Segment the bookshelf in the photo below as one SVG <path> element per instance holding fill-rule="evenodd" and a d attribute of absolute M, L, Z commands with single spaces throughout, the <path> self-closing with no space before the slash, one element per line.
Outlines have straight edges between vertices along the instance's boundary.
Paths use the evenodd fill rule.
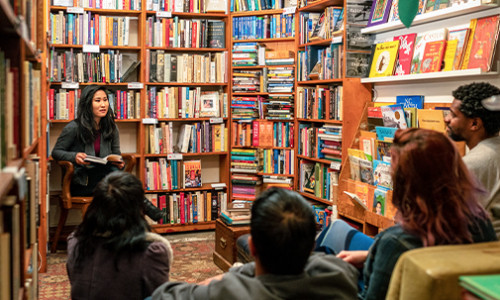
<path fill-rule="evenodd" d="M 39 242 L 44 242 L 43 237 L 38 238 L 38 232 L 43 232 L 45 213 L 43 209 L 43 166 L 41 162 L 43 143 L 41 136 L 41 98 L 44 86 L 40 83 L 43 78 L 42 55 L 39 50 L 42 46 L 43 38 L 42 26 L 43 16 L 41 9 L 43 5 L 41 1 L 0 1 L 0 30 L 2 38 L 0 42 L 0 103 L 1 107 L 0 122 L 0 268 L 0 299 L 13 299 L 36 298 L 38 282 L 37 274 L 39 266 L 43 267 L 43 260 L 39 265 L 38 256 L 43 247 L 38 248 Z"/>

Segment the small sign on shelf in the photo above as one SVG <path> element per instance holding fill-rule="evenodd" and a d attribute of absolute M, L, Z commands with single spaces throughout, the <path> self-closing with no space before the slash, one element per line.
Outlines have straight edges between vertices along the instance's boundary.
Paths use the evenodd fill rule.
<path fill-rule="evenodd" d="M 82 7 L 68 7 L 67 9 L 67 13 L 82 14 L 84 14 L 84 8 Z"/>
<path fill-rule="evenodd" d="M 158 119 L 154 118 L 143 118 L 142 121 L 143 124 L 158 124 Z"/>
<path fill-rule="evenodd" d="M 183 155 L 180 153 L 170 153 L 172 154 L 168 154 L 167 157 L 168 160 L 181 160 L 183 159 Z"/>
<path fill-rule="evenodd" d="M 61 84 L 61 88 L 64 89 L 79 89 L 79 83 L 77 82 L 62 82 Z"/>
<path fill-rule="evenodd" d="M 127 86 L 128 88 L 129 89 L 143 89 L 144 85 L 143 83 L 139 82 L 130 82 L 130 84 L 129 82 Z"/>
<path fill-rule="evenodd" d="M 219 118 L 221 117 L 217 118 L 210 118 L 209 121 L 210 124 L 218 124 L 223 123 L 223 118 Z"/>
<path fill-rule="evenodd" d="M 100 48 L 99 45 L 83 45 L 83 47 L 82 51 L 85 53 L 98 53 L 100 52 Z"/>
<path fill-rule="evenodd" d="M 172 16 L 172 15 L 171 11 L 156 11 L 156 18 L 171 18 Z"/>
<path fill-rule="evenodd" d="M 283 9 L 283 13 L 281 14 L 285 15 L 290 14 L 294 14 L 296 10 L 296 6 L 291 6 L 293 7 L 287 7 Z"/>
<path fill-rule="evenodd" d="M 212 183 L 211 186 L 212 188 L 217 189 L 222 189 L 226 187 L 226 184 L 224 183 Z"/>
<path fill-rule="evenodd" d="M 330 167 L 331 169 L 335 170 L 339 171 L 337 170 L 340 170 L 341 166 L 341 163 L 339 162 L 333 161 L 332 163 L 331 161 Z"/>

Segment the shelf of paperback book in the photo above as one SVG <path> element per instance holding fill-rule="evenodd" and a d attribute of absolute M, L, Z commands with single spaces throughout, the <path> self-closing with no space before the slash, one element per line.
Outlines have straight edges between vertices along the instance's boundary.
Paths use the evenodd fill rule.
<path fill-rule="evenodd" d="M 257 96 L 266 96 L 270 95 L 270 93 L 262 92 L 233 92 L 232 95 L 235 96 L 250 96 L 248 97 Z"/>
<path fill-rule="evenodd" d="M 342 121 L 338 120 L 320 119 L 308 119 L 298 118 L 297 121 L 302 122 L 319 123 L 335 124 L 342 125 L 343 123 Z"/>
<path fill-rule="evenodd" d="M 248 11 L 244 11 L 232 12 L 231 15 L 232 17 L 251 16 L 271 15 L 272 14 L 279 14 L 283 13 L 283 9 L 273 9 L 271 10 L 266 10 Z"/>
<path fill-rule="evenodd" d="M 445 8 L 441 9 L 418 15 L 414 19 L 411 26 L 422 24 L 454 17 L 467 14 L 490 9 L 498 7 L 498 4 L 482 4 L 481 1 L 472 1 L 470 2 L 455 6 Z M 393 30 L 405 28 L 401 21 L 394 21 L 382 24 L 364 28 L 365 29 L 361 29 L 361 33 L 365 34 L 370 33 L 380 33 Z"/>
<path fill-rule="evenodd" d="M 115 122 L 120 123 L 134 123 L 139 122 L 142 120 L 138 119 L 115 119 Z M 66 119 L 62 120 L 60 119 L 58 120 L 48 120 L 49 123 L 58 124 L 63 124 L 68 123 L 73 120 Z"/>
<path fill-rule="evenodd" d="M 318 1 L 310 1 L 308 2 L 313 2 L 301 8 L 299 8 L 299 12 L 320 12 L 324 11 L 325 8 L 332 6 L 343 6 L 345 1 L 341 0 L 322 0 Z"/>
<path fill-rule="evenodd" d="M 286 147 L 268 146 L 247 146 L 237 145 L 233 145 L 232 148 L 250 149 L 268 149 L 285 150 L 294 150 L 294 147 Z"/>
<path fill-rule="evenodd" d="M 147 82 L 146 85 L 163 86 L 227 86 L 227 83 L 206 83 L 188 82 Z"/>
<path fill-rule="evenodd" d="M 176 12 L 170 12 L 172 17 L 179 16 L 177 17 L 188 18 L 198 18 L 209 19 L 207 18 L 214 19 L 219 19 L 228 17 L 228 15 L 224 13 L 196 13 Z M 146 14 L 149 15 L 154 15 L 158 13 L 155 11 L 147 11 Z M 162 13 L 167 13 L 168 16 L 168 12 L 159 12 Z"/>
<path fill-rule="evenodd" d="M 270 38 L 254 39 L 236 40 L 232 40 L 232 43 L 239 43 L 258 42 L 262 43 L 269 42 L 273 42 L 277 43 L 282 42 L 291 42 L 295 41 L 295 37 L 287 37 L 283 38 Z"/>
<path fill-rule="evenodd" d="M 141 47 L 137 46 L 122 46 L 102 45 L 95 45 L 100 47 L 98 48 L 101 50 L 141 50 Z M 82 49 L 84 45 L 70 44 L 50 44 L 49 47 L 54 48 L 67 48 Z"/>
<path fill-rule="evenodd" d="M 149 158 L 164 157 L 169 155 L 170 154 L 182 155 L 183 158 L 188 157 L 208 156 L 217 156 L 226 155 L 229 153 L 225 152 L 221 152 L 223 151 L 219 152 L 211 152 L 191 153 L 170 153 L 150 154 L 145 154 L 144 156 L 145 158 Z"/>
<path fill-rule="evenodd" d="M 157 233 L 165 233 L 182 232 L 202 230 L 208 230 L 215 229 L 215 221 L 210 221 L 208 222 L 189 223 L 181 224 L 156 224 L 152 225 L 153 231 Z"/>
<path fill-rule="evenodd" d="M 140 15 L 142 11 L 138 10 L 126 10 L 108 9 L 88 8 L 79 8 L 77 9 L 81 9 L 86 12 L 90 12 L 102 14 L 117 15 Z M 63 10 L 74 9 L 77 7 L 56 6 L 50 6 L 50 10 L 53 11 L 58 11 Z"/>
<path fill-rule="evenodd" d="M 333 202 L 329 200 L 317 197 L 315 195 L 305 192 L 299 192 L 301 191 L 297 192 L 304 197 L 324 204 L 331 205 L 333 204 Z"/>
<path fill-rule="evenodd" d="M 92 85 L 98 85 L 115 86 L 128 86 L 129 83 L 127 82 L 112 83 L 108 82 L 76 82 L 77 84 L 81 86 Z M 50 85 L 61 85 L 67 82 L 50 82 Z"/>
<path fill-rule="evenodd" d="M 214 119 L 218 119 L 219 118 L 214 118 L 203 117 L 199 118 L 159 118 L 154 120 L 157 120 L 159 122 L 191 122 L 206 121 L 210 121 Z M 224 121 L 227 121 L 228 119 L 229 118 L 225 117 L 221 119 Z"/>
<path fill-rule="evenodd" d="M 269 176 L 282 177 L 293 178 L 296 176 L 293 174 L 286 174 L 270 173 L 265 173 L 260 172 L 256 173 L 257 175 L 262 176 Z"/>
<path fill-rule="evenodd" d="M 302 85 L 312 85 L 327 84 L 342 83 L 343 79 L 339 78 L 335 79 L 332 79 L 316 80 L 298 81 L 297 84 Z"/>
<path fill-rule="evenodd" d="M 185 188 L 166 190 L 168 189 L 160 190 L 145 190 L 145 193 L 166 193 L 183 192 L 202 191 L 208 190 L 212 190 L 216 189 L 213 187 L 212 188 L 212 183 L 206 183 L 201 186 L 202 187 L 192 188 Z M 226 187 L 222 187 L 224 188 L 216 188 L 218 189 L 226 189 Z"/>
<path fill-rule="evenodd" d="M 497 71 L 486 72 L 478 68 L 470 69 L 450 71 L 446 71 L 426 73 L 415 74 L 396 76 L 362 78 L 360 83 L 386 83 L 395 84 L 400 82 L 411 81 L 434 81 L 435 79 L 446 80 L 452 80 L 456 78 L 462 77 L 475 76 L 486 76 L 497 75 L 500 73 Z"/>
<path fill-rule="evenodd" d="M 146 47 L 146 49 L 153 50 L 164 50 L 170 52 L 219 52 L 228 51 L 228 49 L 226 48 L 178 48 L 160 47 Z"/>
<path fill-rule="evenodd" d="M 274 67 L 294 67 L 296 66 L 292 64 L 288 64 L 286 65 L 265 65 L 247 66 L 232 66 L 231 65 L 232 69 L 245 70 L 257 70 L 265 68 Z M 283 94 L 283 93 L 279 93 L 279 94 Z M 284 93 L 284 94 L 288 94 L 286 93 Z"/>
<path fill-rule="evenodd" d="M 302 159 L 308 160 L 321 163 L 330 165 L 333 161 L 325 159 L 317 158 L 310 157 L 302 155 L 298 155 L 295 157 Z"/>

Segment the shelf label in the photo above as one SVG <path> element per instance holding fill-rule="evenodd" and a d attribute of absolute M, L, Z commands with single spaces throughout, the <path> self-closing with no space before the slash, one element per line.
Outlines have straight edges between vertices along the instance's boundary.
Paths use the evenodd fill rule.
<path fill-rule="evenodd" d="M 218 124 L 223 123 L 223 118 L 219 118 L 221 117 L 217 118 L 210 118 L 209 123 L 212 124 Z"/>
<path fill-rule="evenodd" d="M 100 52 L 99 45 L 83 45 L 83 52 L 86 53 L 98 53 Z"/>
<path fill-rule="evenodd" d="M 180 153 L 171 153 L 173 154 L 168 154 L 167 157 L 168 160 L 181 160 L 183 159 L 183 155 Z"/>
<path fill-rule="evenodd" d="M 172 17 L 172 13 L 169 11 L 156 11 L 156 18 L 170 18 Z"/>
<path fill-rule="evenodd" d="M 294 14 L 296 10 L 296 6 L 291 6 L 293 7 L 287 7 L 283 9 L 283 13 L 282 13 L 283 15 L 290 14 Z"/>
<path fill-rule="evenodd" d="M 140 82 L 131 82 L 129 83 L 128 84 L 128 89 L 142 89 L 144 88 L 144 84 Z"/>
<path fill-rule="evenodd" d="M 77 82 L 62 82 L 61 84 L 61 88 L 64 89 L 79 89 L 79 83 Z"/>
<path fill-rule="evenodd" d="M 158 124 L 158 120 L 154 118 L 143 118 L 142 121 L 143 124 Z"/>
<path fill-rule="evenodd" d="M 84 8 L 82 7 L 68 7 L 67 9 L 67 13 L 82 14 L 84 14 Z"/>
<path fill-rule="evenodd" d="M 224 183 L 212 183 L 211 186 L 212 188 L 217 189 L 222 189 L 226 187 L 226 184 Z"/>
<path fill-rule="evenodd" d="M 333 161 L 335 162 L 331 162 L 330 167 L 332 169 L 336 170 L 340 170 L 341 167 L 341 163 L 339 162 Z"/>
<path fill-rule="evenodd" d="M 342 43 L 342 36 L 336 36 L 338 37 L 333 37 L 332 39 L 332 43 L 334 44 L 338 43 Z"/>

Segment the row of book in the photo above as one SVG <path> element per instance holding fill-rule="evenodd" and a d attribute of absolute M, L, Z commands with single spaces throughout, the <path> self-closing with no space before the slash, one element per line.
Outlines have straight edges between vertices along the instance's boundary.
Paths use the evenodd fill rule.
<path fill-rule="evenodd" d="M 342 14 L 343 10 L 342 7 L 336 7 L 330 6 L 325 8 L 323 12 L 305 12 L 300 14 L 299 37 L 299 44 L 305 44 L 315 40 L 326 39 L 330 39 L 334 37 L 333 33 L 340 29 L 343 17 Z"/>
<path fill-rule="evenodd" d="M 149 118 L 188 118 L 227 117 L 228 114 L 227 93 L 216 91 L 202 91 L 200 87 L 168 87 L 160 88 L 153 86 L 148 89 L 146 104 L 146 116 Z"/>
<path fill-rule="evenodd" d="M 56 14 L 50 12 L 49 19 L 49 42 L 53 44 L 88 45 L 129 46 L 137 46 L 137 34 L 138 18 L 126 16 L 125 17 L 107 16 L 85 12 L 82 14 L 73 14 L 60 11 Z"/>
<path fill-rule="evenodd" d="M 294 96 L 291 94 L 271 94 L 266 98 L 261 99 L 263 118 L 270 120 L 293 120 L 294 112 L 293 101 L 294 103 Z"/>
<path fill-rule="evenodd" d="M 151 11 L 160 11 L 192 13 L 203 13 L 213 11 L 225 12 L 226 7 L 214 7 L 218 5 L 216 4 L 223 5 L 213 0 L 146 0 L 146 10 Z"/>
<path fill-rule="evenodd" d="M 320 127 L 315 127 L 309 124 L 304 123 L 299 125 L 299 143 L 298 152 L 299 154 L 313 158 L 320 158 L 340 162 L 342 157 L 341 155 L 342 129 L 342 125 L 325 124 Z"/>
<path fill-rule="evenodd" d="M 244 43 L 241 42 L 233 44 L 232 53 L 232 66 L 248 66 L 265 65 L 265 47 L 255 42 L 248 42 Z"/>
<path fill-rule="evenodd" d="M 293 139 L 294 131 L 293 123 L 289 122 L 269 122 L 271 121 L 257 120 L 259 121 L 247 122 L 243 122 L 237 121 L 232 123 L 232 145 L 239 147 L 293 147 L 294 141 Z"/>
<path fill-rule="evenodd" d="M 50 88 L 48 95 L 48 116 L 49 120 L 73 120 L 77 115 L 78 102 L 79 102 L 81 91 L 80 89 L 58 89 Z M 140 92 L 129 90 L 130 91 L 118 90 L 111 93 L 108 93 L 108 100 L 110 105 L 110 109 L 114 112 L 116 119 L 122 120 L 129 119 L 140 119 Z"/>
<path fill-rule="evenodd" d="M 294 150 L 282 149 L 264 149 L 262 152 L 263 173 L 283 174 L 288 175 L 294 175 Z"/>
<path fill-rule="evenodd" d="M 369 77 L 376 77 L 396 75 L 402 75 L 478 68 L 486 72 L 491 70 L 494 57 L 494 52 L 498 38 L 500 23 L 500 14 L 471 20 L 469 24 L 459 25 L 449 28 L 443 28 L 417 33 L 411 33 L 394 37 L 392 41 L 388 41 L 376 44 L 373 55 Z M 387 53 L 386 58 L 382 58 L 382 52 Z"/>
<path fill-rule="evenodd" d="M 267 89 L 264 91 L 271 93 L 293 93 L 294 87 L 294 80 L 295 82 L 294 73 L 294 67 L 290 66 L 291 67 L 270 67 L 264 68 L 264 74 L 267 75 L 264 79 L 264 84 L 267 84 Z M 290 114 L 289 118 L 293 117 Z"/>
<path fill-rule="evenodd" d="M 328 46 L 308 46 L 304 51 L 298 51 L 298 68 L 297 72 L 299 81 L 314 80 L 324 80 L 341 78 L 343 68 L 342 65 L 342 59 L 343 55 L 342 44 L 337 43 L 333 43 Z"/>
<path fill-rule="evenodd" d="M 52 0 L 52 5 L 56 6 L 75 7 L 89 8 L 104 9 L 129 10 L 140 10 L 142 6 L 141 0 L 125 0 L 121 1 L 109 0 Z"/>
<path fill-rule="evenodd" d="M 231 0 L 230 5 L 230 12 L 247 11 L 252 11 L 269 10 L 280 9 L 293 6 L 290 0 Z"/>
<path fill-rule="evenodd" d="M 146 179 L 145 185 L 147 190 L 172 190 L 188 188 L 194 188 L 201 187 L 202 183 L 201 166 L 201 160 L 187 160 L 183 161 L 177 160 L 168 160 L 164 156 L 157 159 L 146 159 L 145 163 Z"/>
<path fill-rule="evenodd" d="M 250 121 L 259 118 L 262 114 L 262 101 L 263 97 L 259 96 L 238 96 L 232 98 L 231 103 L 232 119 L 235 120 L 246 121 Z"/>
<path fill-rule="evenodd" d="M 261 156 L 262 149 L 247 149 L 233 148 L 231 151 L 231 172 L 240 173 L 259 173 L 262 169 L 262 165 L 261 161 L 262 155 Z"/>
<path fill-rule="evenodd" d="M 227 206 L 227 193 L 223 191 L 210 190 L 206 191 L 184 192 L 167 194 L 159 193 L 148 193 L 144 196 L 161 210 L 165 212 L 163 219 L 159 220 L 157 224 L 184 224 L 215 221 L 219 216 L 221 210 L 225 210 Z"/>
<path fill-rule="evenodd" d="M 311 87 L 305 87 L 299 86 L 297 89 L 298 93 L 297 104 L 297 118 L 314 119 L 322 119 L 337 120 L 341 121 L 343 115 L 342 86 L 335 86 L 325 87 L 321 86 Z"/>
<path fill-rule="evenodd" d="M 60 82 L 94 82 L 113 83 L 122 82 L 122 77 L 126 70 L 124 63 L 124 54 L 118 50 L 109 50 L 99 53 L 90 53 L 72 49 L 66 51 L 51 49 L 50 54 L 50 70 L 49 75 L 51 81 Z M 137 55 L 135 54 L 136 60 Z"/>
<path fill-rule="evenodd" d="M 232 89 L 233 93 L 247 93 L 264 92 L 264 78 L 263 74 L 264 70 L 234 70 L 233 75 L 232 82 L 233 80 Z"/>
<path fill-rule="evenodd" d="M 156 125 L 147 125 L 146 129 L 145 144 L 145 154 L 152 154 L 188 153 L 201 153 L 227 151 L 227 129 L 224 124 L 212 124 L 205 122 L 190 124 L 183 124 L 178 127 L 172 122 L 161 122 Z M 173 133 L 180 132 L 176 135 Z"/>
<path fill-rule="evenodd" d="M 310 193 L 316 197 L 331 201 L 335 201 L 337 196 L 339 171 L 331 169 L 328 166 L 318 162 L 315 163 L 304 160 L 300 160 L 299 165 L 300 176 L 299 177 L 299 186 L 301 192 Z"/>
<path fill-rule="evenodd" d="M 147 49 L 146 52 L 146 77 L 151 82 L 171 82 L 194 83 L 223 83 L 227 82 L 227 67 L 228 61 L 227 52 L 223 52 L 200 54 L 190 54 L 186 53 L 177 55 L 177 54 L 166 53 L 164 50 L 158 50 L 156 51 Z"/>
<path fill-rule="evenodd" d="M 225 31 L 226 23 L 222 21 L 202 19 L 180 19 L 176 16 L 172 18 L 157 18 L 153 16 L 146 19 L 146 45 L 153 47 L 176 48 L 225 48 Z"/>
<path fill-rule="evenodd" d="M 295 14 L 272 14 L 274 15 L 256 16 L 233 17 L 232 35 L 234 40 L 258 39 L 295 37 Z"/>

